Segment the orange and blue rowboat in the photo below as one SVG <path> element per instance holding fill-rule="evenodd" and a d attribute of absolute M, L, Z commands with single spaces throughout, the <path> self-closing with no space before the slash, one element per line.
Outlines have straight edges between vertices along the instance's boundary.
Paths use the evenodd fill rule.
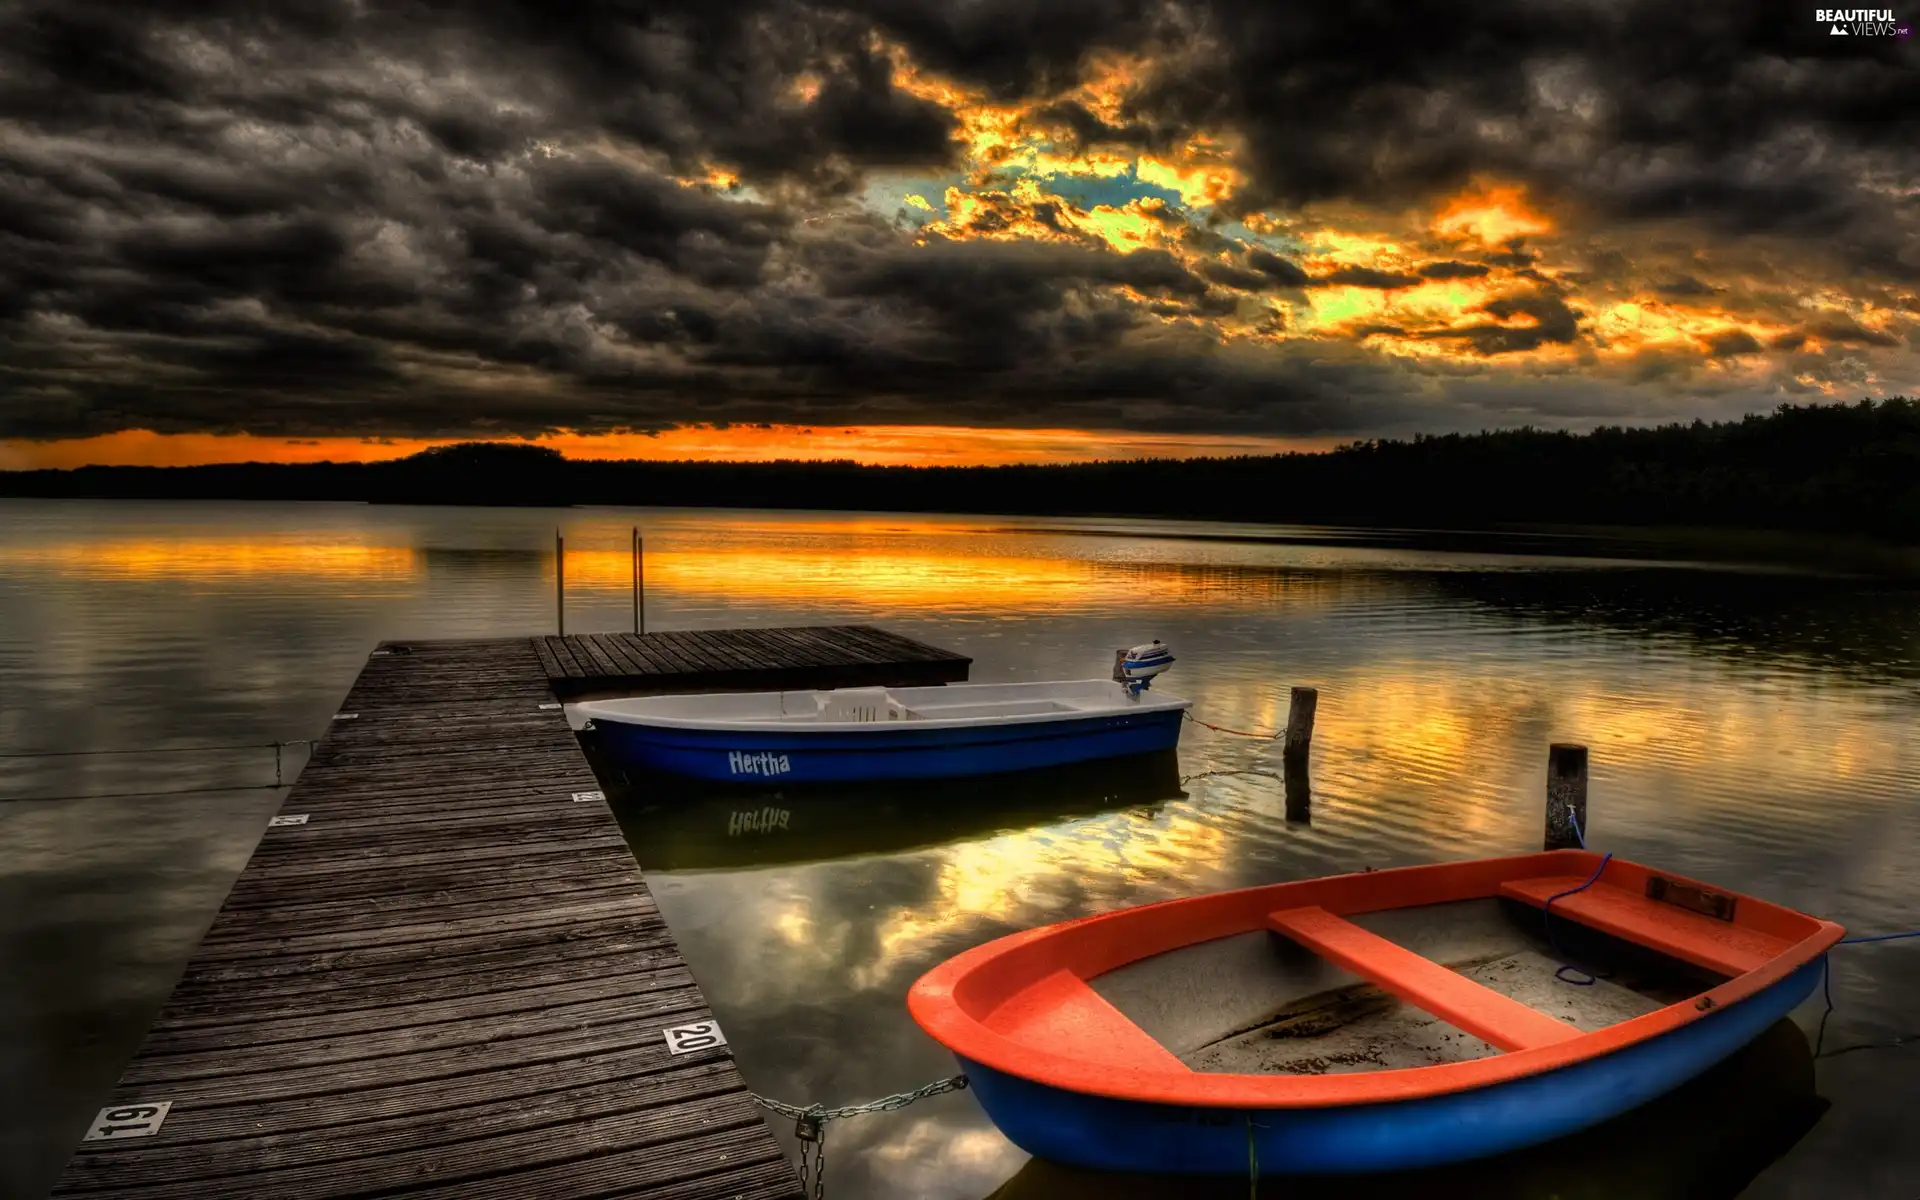
<path fill-rule="evenodd" d="M 913 985 L 908 1008 L 922 1028 L 954 1053 L 991 1120 L 1018 1146 L 1041 1159 L 1101 1170 L 1209 1174 L 1362 1172 L 1422 1167 L 1502 1153 L 1595 1125 L 1675 1088 L 1742 1048 L 1811 995 L 1842 927 L 1765 901 L 1585 850 L 1568 851 L 1360 873 L 1253 888 L 1114 911 L 1005 937 L 950 958 Z"/>

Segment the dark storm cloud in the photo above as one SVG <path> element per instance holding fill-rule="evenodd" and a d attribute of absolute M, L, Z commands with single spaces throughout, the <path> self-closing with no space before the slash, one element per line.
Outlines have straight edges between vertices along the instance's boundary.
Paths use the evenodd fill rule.
<path fill-rule="evenodd" d="M 840 260 L 826 282 L 828 294 L 882 296 L 925 304 L 946 311 L 1015 307 L 1036 302 L 1051 304 L 1076 283 L 1124 284 L 1143 290 L 1193 296 L 1203 293 L 1206 286 L 1169 253 L 1157 249 L 1125 253 L 1048 243 L 1001 242 L 982 244 L 938 239 L 925 247 L 903 246 L 891 253 Z"/>
<path fill-rule="evenodd" d="M 1181 8 L 1154 0 L 969 0 L 963 3 L 943 3 L 926 0 L 859 0 L 848 6 L 871 16 L 882 30 L 902 41 L 917 61 L 934 70 L 984 86 L 999 100 L 1019 99 L 1057 91 L 1080 78 L 1088 55 L 1099 48 L 1158 46 L 1180 22 Z"/>
<path fill-rule="evenodd" d="M 1692 276 L 1680 276 L 1655 286 L 1655 291 L 1662 295 L 1674 297 L 1706 297 L 1715 295 L 1720 290 Z"/>
<path fill-rule="evenodd" d="M 1228 128 L 1245 138 L 1254 186 L 1238 200 L 1247 209 L 1336 199 L 1405 204 L 1492 174 L 1522 181 L 1544 195 L 1575 198 L 1606 216 L 1691 218 L 1731 232 L 1820 232 L 1852 249 L 1871 244 L 1897 248 L 1914 227 L 1912 206 L 1890 203 L 1888 190 L 1867 191 L 1869 174 L 1912 184 L 1920 132 L 1920 80 L 1905 44 L 1893 39 L 1832 39 L 1805 8 L 1726 1 L 1676 9 L 1660 0 L 1600 4 L 1497 0 L 1464 10 L 1444 0 L 1353 6 L 1278 5 L 1258 0 L 1218 0 L 1196 7 L 1206 70 L 1191 56 L 1173 56 L 1122 109 L 1121 120 L 1169 135 L 1190 128 Z M 1914 278 L 1920 256 L 1910 245 L 1880 268 Z"/>
<path fill-rule="evenodd" d="M 1260 291 L 1277 285 L 1274 280 L 1262 273 L 1237 267 L 1215 260 L 1205 260 L 1196 269 L 1209 280 L 1221 286 L 1249 292 Z"/>
<path fill-rule="evenodd" d="M 1485 260 L 1486 264 L 1495 267 L 1517 270 L 1527 269 L 1538 261 L 1538 256 L 1524 248 L 1519 241 L 1509 243 L 1503 252 L 1488 255 Z"/>
<path fill-rule="evenodd" d="M 1289 287 L 1306 287 L 1311 281 L 1311 277 L 1295 263 L 1263 249 L 1255 248 L 1249 252 L 1248 262 L 1253 269 L 1263 274 L 1280 286 Z"/>
<path fill-rule="evenodd" d="M 1425 264 L 1418 269 L 1418 274 L 1423 278 L 1435 280 L 1447 280 L 1484 277 L 1490 273 L 1490 269 L 1487 265 L 1452 261 L 1441 261 Z"/>
<path fill-rule="evenodd" d="M 1313 281 L 1318 284 L 1342 285 L 1379 290 L 1392 290 L 1410 287 L 1421 282 L 1418 276 L 1361 267 L 1348 266 L 1339 268 L 1327 275 Z"/>
<path fill-rule="evenodd" d="M 205 298 L 222 295 L 279 297 L 297 301 L 331 293 L 347 253 L 347 241 L 330 221 L 315 216 L 289 220 L 234 221 L 198 224 L 172 238 L 154 238 L 150 228 L 127 234 L 110 247 L 110 255 L 120 263 L 143 270 L 147 277 L 184 290 L 198 290 Z"/>
<path fill-rule="evenodd" d="M 1154 145 L 1159 141 L 1152 128 L 1143 124 L 1117 125 L 1103 120 L 1077 101 L 1062 101 L 1039 107 L 1030 118 L 1032 125 L 1050 130 L 1061 144 L 1070 149 L 1079 150 L 1103 144 Z"/>
<path fill-rule="evenodd" d="M 1715 357 L 1730 357 L 1763 352 L 1763 347 L 1759 340 L 1745 330 L 1729 330 L 1712 335 L 1708 340 L 1710 356 Z"/>
<path fill-rule="evenodd" d="M 539 171 L 535 178 L 536 218 L 552 234 L 583 235 L 616 250 L 628 252 L 700 282 L 720 286 L 745 286 L 758 281 L 770 246 L 786 219 L 762 206 L 741 204 L 689 189 L 657 175 L 644 174 L 604 161 L 585 164 L 558 162 Z"/>
<path fill-rule="evenodd" d="M 1904 296 L 1920 273 L 1913 191 L 1920 85 L 1891 45 L 1828 46 L 1801 17 L 1735 6 L 1497 2 L 1465 13 L 1436 1 L 1329 9 L 1246 0 L 765 0 L 332 2 L 28 0 L 0 13 L 0 435 L 63 436 L 131 428 L 430 434 L 659 427 L 677 419 L 1088 423 L 1147 429 L 1348 433 L 1466 421 L 1497 401 L 1336 339 L 1247 346 L 1183 319 L 1228 316 L 1273 333 L 1324 283 L 1393 291 L 1426 279 L 1533 278 L 1541 288 L 1498 299 L 1449 330 L 1371 333 L 1446 338 L 1483 357 L 1582 340 L 1582 319 L 1533 249 L 1514 240 L 1490 254 L 1426 243 L 1416 274 L 1345 265 L 1321 276 L 1170 206 L 1136 210 L 1186 255 L 1107 249 L 1053 201 L 975 190 L 969 241 L 927 238 L 848 209 L 876 169 L 943 177 L 962 168 L 956 112 L 896 77 L 890 45 L 920 70 L 1015 105 L 1070 145 L 1176 148 L 1203 133 L 1243 147 L 1248 188 L 1215 217 L 1323 201 L 1406 207 L 1487 175 L 1526 183 L 1545 203 L 1571 197 L 1590 221 L 1779 238 Z M 1854 321 L 1802 316 L 1780 359 L 1819 343 L 1867 353 L 1900 340 Z M 1146 56 L 1115 106 L 1090 106 L 1066 93 L 1115 51 Z M 1636 272 L 1631 253 L 1606 268 L 1607 279 L 1664 279 L 1666 295 L 1707 296 L 1682 255 Z M 692 185 L 718 167 L 747 185 L 740 196 Z M 1526 411 L 1555 411 L 1549 394 L 1527 392 Z M 1728 333 L 1714 353 L 1754 352 Z M 1056 244 L 1002 239 L 1039 229 Z"/>
<path fill-rule="evenodd" d="M 1480 322 L 1461 327 L 1423 333 L 1422 337 L 1439 340 L 1461 340 L 1477 354 L 1489 356 L 1532 350 L 1549 343 L 1567 344 L 1573 341 L 1578 333 L 1579 315 L 1558 296 L 1543 293 L 1503 297 L 1484 304 L 1480 310 L 1496 322 Z M 1532 323 L 1521 325 L 1499 324 L 1517 317 L 1529 318 Z"/>
<path fill-rule="evenodd" d="M 1808 332 L 1824 340 L 1851 346 L 1867 346 L 1888 347 L 1900 345 L 1899 339 L 1887 333 L 1868 329 L 1849 319 L 1821 321 L 1808 327 Z"/>

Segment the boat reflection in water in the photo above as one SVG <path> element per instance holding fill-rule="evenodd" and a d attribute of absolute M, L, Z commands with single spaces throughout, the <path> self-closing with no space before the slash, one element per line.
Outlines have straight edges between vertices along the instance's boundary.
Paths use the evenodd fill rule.
<path fill-rule="evenodd" d="M 1732 1200 L 1808 1131 L 1828 1106 L 1815 1092 L 1814 1061 L 1805 1034 L 1785 1018 L 1716 1067 L 1657 1100 L 1577 1134 L 1510 1154 L 1423 1171 L 1336 1177 L 1268 1176 L 1260 1179 L 1257 1194 L 1301 1200 L 1401 1200 L 1408 1195 L 1509 1200 Z M 995 1200 L 1247 1200 L 1248 1177 L 1161 1177 L 1113 1174 L 1073 1169 L 1034 1159 L 987 1198 Z"/>
<path fill-rule="evenodd" d="M 617 818 L 643 869 L 654 871 L 725 869 L 808 862 L 855 855 L 896 853 L 1117 810 L 1183 800 L 1177 751 L 974 779 L 772 787 L 709 784 L 662 775 L 626 779 L 600 761 L 594 762 Z"/>

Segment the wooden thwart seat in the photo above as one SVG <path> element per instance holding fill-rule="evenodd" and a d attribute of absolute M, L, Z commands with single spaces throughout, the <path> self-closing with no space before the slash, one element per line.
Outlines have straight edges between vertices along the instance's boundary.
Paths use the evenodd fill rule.
<path fill-rule="evenodd" d="M 1020 992 L 992 1012 L 984 1023 L 996 1033 L 1035 1048 L 1116 1067 L 1166 1071 L 1191 1072 L 1187 1065 L 1072 972 L 1062 968 Z"/>
<path fill-rule="evenodd" d="M 1738 976 L 1761 966 L 1787 950 L 1791 943 L 1734 923 L 1696 913 L 1603 883 L 1554 900 L 1551 913 L 1727 976 Z M 1509 881 L 1501 885 L 1501 895 L 1542 908 L 1549 898 L 1582 885 L 1584 877 L 1557 876 Z"/>
<path fill-rule="evenodd" d="M 1554 1044 L 1581 1036 L 1581 1031 L 1398 945 L 1318 906 L 1288 909 L 1268 915 L 1269 927 L 1398 997 L 1506 1052 Z"/>

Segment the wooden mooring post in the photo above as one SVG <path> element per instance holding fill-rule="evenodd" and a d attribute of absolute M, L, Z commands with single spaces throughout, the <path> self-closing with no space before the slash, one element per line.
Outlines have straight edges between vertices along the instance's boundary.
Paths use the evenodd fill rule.
<path fill-rule="evenodd" d="M 1547 779 L 1544 849 L 1552 850 L 1582 847 L 1587 824 L 1589 755 L 1586 745 L 1555 743 L 1550 746 Z"/>
<path fill-rule="evenodd" d="M 636 525 L 632 531 L 633 618 L 635 634 L 644 634 L 643 579 L 643 539 Z"/>
<path fill-rule="evenodd" d="M 564 539 L 560 531 L 556 528 L 556 558 L 556 603 L 557 631 L 560 636 L 565 637 L 564 620 Z"/>
<path fill-rule="evenodd" d="M 1285 801 L 1284 816 L 1288 823 L 1311 824 L 1311 791 L 1309 777 L 1305 761 L 1284 757 L 1283 761 L 1282 778 Z"/>
<path fill-rule="evenodd" d="M 1292 687 L 1288 718 L 1286 726 L 1283 757 L 1287 764 L 1305 768 L 1309 754 L 1317 705 L 1317 689 L 1309 687 Z"/>

